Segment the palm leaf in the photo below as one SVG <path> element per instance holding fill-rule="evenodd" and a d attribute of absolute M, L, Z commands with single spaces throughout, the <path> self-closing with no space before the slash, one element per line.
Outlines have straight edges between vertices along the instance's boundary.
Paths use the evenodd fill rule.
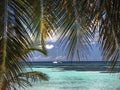
<path fill-rule="evenodd" d="M 29 86 L 33 87 L 32 86 L 31 82 L 41 81 L 42 80 L 46 80 L 44 81 L 48 80 L 48 76 L 45 74 L 41 72 L 33 71 L 31 72 L 21 73 L 16 76 L 17 77 L 14 77 L 10 78 L 12 77 L 7 77 L 9 78 L 7 80 L 3 82 L 4 84 L 3 88 L 2 86 L 3 90 L 14 90 L 12 89 L 17 90 L 18 87 L 24 88 L 28 86 Z M 10 75 L 7 76 L 10 76 L 11 74 L 13 73 L 10 74 L 9 72 Z M 14 82 L 13 79 L 13 78 L 14 78 Z"/>
<path fill-rule="evenodd" d="M 38 50 L 42 52 L 46 53 L 44 46 L 43 40 L 42 39 L 40 43 L 42 46 L 42 48 L 38 49 L 40 48 L 33 47 L 33 41 L 30 35 L 33 34 L 35 35 L 35 31 L 39 33 L 40 32 L 36 30 L 36 28 L 31 27 L 34 26 L 35 26 L 39 28 L 40 26 L 35 23 L 39 21 L 41 20 L 39 20 L 35 22 L 34 23 L 35 19 L 34 17 L 36 16 L 35 10 L 34 12 L 33 7 L 35 6 L 30 5 L 30 3 L 25 0 L 3 0 L 0 4 L 0 6 L 2 2 L 5 8 L 1 9 L 1 20 L 3 20 L 5 21 L 0 23 L 1 28 L 0 33 L 0 69 L 0 90 L 3 90 L 4 85 L 4 82 L 9 82 L 9 80 L 12 80 L 14 82 L 20 83 L 20 85 L 21 86 L 23 85 L 19 81 L 17 77 L 19 74 L 25 72 L 25 67 L 23 63 L 20 62 L 23 62 L 27 64 L 27 59 L 29 56 L 29 54 L 28 53 L 35 50 Z M 6 90 L 10 90 L 8 89 L 12 86 L 13 87 L 15 86 L 10 84 L 8 85 L 12 85 L 8 87 L 7 85 Z M 5 87 L 4 89 L 5 90 Z"/>
<path fill-rule="evenodd" d="M 99 32 L 99 40 L 100 44 L 102 44 L 103 59 L 107 60 L 112 62 L 112 66 L 114 66 L 117 61 L 118 59 L 119 61 L 119 35 L 118 37 L 120 29 L 119 27 L 120 23 L 119 21 L 120 21 L 119 15 L 120 16 L 119 10 L 120 12 L 120 7 L 119 5 L 120 1 L 116 0 L 109 0 L 111 1 L 103 0 L 96 0 L 98 1 L 92 0 L 94 1 L 88 4 L 92 4 L 92 7 L 94 8 L 89 9 L 93 12 L 87 15 L 90 15 L 90 19 L 89 19 L 87 24 L 92 26 L 93 27 L 98 28 Z"/>
<path fill-rule="evenodd" d="M 75 56 L 76 54 L 79 59 L 85 58 L 83 57 L 87 56 L 85 55 L 86 51 L 87 50 L 89 46 L 87 44 L 91 43 L 90 42 L 91 37 L 92 38 L 91 32 L 92 32 L 89 27 L 90 26 L 86 26 L 86 22 L 88 18 L 87 14 L 83 9 L 83 3 L 85 3 L 85 1 L 81 0 L 63 0 L 59 1 L 60 4 L 58 6 L 56 10 L 56 13 L 55 13 L 57 16 L 59 29 L 58 30 L 58 34 L 60 34 L 59 37 L 60 35 L 59 41 L 60 39 L 60 47 L 63 47 L 65 52 L 65 54 L 67 54 L 69 60 L 74 60 L 72 59 L 77 56 Z"/>
<path fill-rule="evenodd" d="M 58 7 L 56 10 L 57 15 L 58 19 L 58 25 L 60 26 L 60 30 L 57 30 L 61 33 L 60 37 L 61 41 L 62 39 L 63 45 L 65 38 L 66 40 L 65 46 L 64 44 L 63 47 L 67 47 L 69 53 L 73 52 L 72 54 L 68 54 L 68 55 L 73 57 L 73 54 L 78 51 L 78 52 L 80 51 L 75 48 L 83 48 L 81 47 L 85 45 L 81 45 L 82 43 L 87 42 L 88 44 L 90 43 L 89 39 L 91 38 L 91 35 L 94 35 L 96 30 L 100 31 L 99 32 L 99 40 L 100 44 L 102 44 L 103 59 L 110 61 L 112 61 L 112 65 L 114 66 L 117 61 L 118 59 L 119 61 L 119 40 L 120 20 L 120 15 L 119 10 L 120 12 L 120 7 L 119 5 L 120 1 L 118 0 L 108 0 L 110 1 L 104 0 L 65 0 L 60 0 L 59 3 Z M 78 45 L 78 41 L 80 41 L 83 40 L 85 41 L 81 42 Z M 76 29 L 76 25 L 78 25 L 77 27 Z M 79 33 L 80 31 L 81 35 Z M 82 36 L 81 37 L 81 38 L 78 37 Z M 85 50 L 80 50 L 83 51 Z M 62 6 L 62 10 L 61 8 Z M 77 20 L 77 24 L 76 22 Z"/>

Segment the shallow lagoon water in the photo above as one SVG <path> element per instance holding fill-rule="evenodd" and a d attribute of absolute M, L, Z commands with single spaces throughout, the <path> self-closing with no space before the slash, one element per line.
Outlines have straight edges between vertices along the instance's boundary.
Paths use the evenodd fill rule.
<path fill-rule="evenodd" d="M 83 71 L 69 70 L 65 70 L 62 68 L 56 67 L 52 68 L 54 67 L 35 67 L 37 68 L 33 68 L 33 70 L 38 71 L 40 71 L 46 73 L 49 77 L 49 81 L 43 81 L 35 83 L 33 83 L 33 87 L 29 87 L 26 89 L 24 90 L 120 90 L 120 73 L 101 73 L 101 71 Z"/>

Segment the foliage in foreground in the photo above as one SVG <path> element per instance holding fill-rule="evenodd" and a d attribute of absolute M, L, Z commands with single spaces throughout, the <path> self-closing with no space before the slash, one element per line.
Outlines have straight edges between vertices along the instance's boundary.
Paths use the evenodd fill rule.
<path fill-rule="evenodd" d="M 35 3 L 31 4 L 25 0 L 1 0 L 0 3 L 0 45 L 0 90 L 11 90 L 16 89 L 16 87 L 15 85 L 17 84 L 22 87 L 31 86 L 31 85 L 28 78 L 30 78 L 34 81 L 40 80 L 46 80 L 49 78 L 44 73 L 32 71 L 32 70 L 29 72 L 27 71 L 25 65 L 22 63 L 26 63 L 27 66 L 30 66 L 28 62 L 28 57 L 30 57 L 30 53 L 37 50 L 45 54 L 46 54 L 46 50 L 44 46 L 43 34 L 42 27 L 42 20 L 37 20 L 40 19 L 41 19 L 41 11 L 38 15 L 36 12 L 34 7 L 34 10 L 33 7 Z M 41 47 L 38 48 L 34 43 L 36 40 L 40 45 Z M 24 79 L 23 77 L 24 75 Z"/>
<path fill-rule="evenodd" d="M 13 86 L 9 83 L 7 87 L 3 85 L 6 82 L 16 82 L 19 86 L 24 86 L 24 84 L 18 84 L 21 82 L 22 78 L 17 77 L 25 72 L 25 68 L 23 64 L 20 62 L 27 62 L 27 58 L 31 54 L 27 54 L 33 51 L 37 50 L 46 54 L 46 50 L 44 45 L 45 41 L 46 40 L 54 34 L 59 34 L 60 38 L 59 37 L 61 47 L 64 47 L 64 51 L 68 52 L 67 53 L 68 59 L 70 59 L 74 57 L 74 55 L 77 55 L 79 59 L 84 58 L 82 57 L 86 55 L 86 50 L 88 50 L 87 46 L 89 46 L 85 44 L 90 44 L 90 40 L 94 37 L 96 30 L 98 31 L 99 40 L 98 40 L 102 47 L 101 47 L 103 58 L 109 61 L 112 61 L 112 65 L 114 66 L 120 56 L 120 35 L 119 37 L 120 31 L 120 0 L 33 0 L 0 0 L 0 87 L 1 85 L 0 90 L 3 90 L 3 87 L 6 87 L 6 90 L 10 90 Z M 40 47 L 40 48 L 36 47 L 39 43 Z M 28 86 L 28 82 L 24 87 Z M 34 73 L 29 73 L 32 74 Z"/>

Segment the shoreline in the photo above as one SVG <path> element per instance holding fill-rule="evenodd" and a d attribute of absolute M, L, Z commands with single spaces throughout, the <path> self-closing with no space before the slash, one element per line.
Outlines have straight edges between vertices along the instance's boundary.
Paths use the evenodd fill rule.
<path fill-rule="evenodd" d="M 68 62 L 70 63 L 66 62 L 59 63 L 45 62 L 30 62 L 31 67 L 34 68 L 60 68 L 61 70 L 68 71 L 72 70 L 75 71 L 100 71 L 102 73 L 119 73 L 120 71 L 120 62 L 115 65 L 114 69 L 112 69 L 112 66 L 108 63 L 106 63 L 102 61 L 91 61 L 93 62 L 89 61 L 91 62 L 87 61 L 89 62 L 83 61 L 85 62 L 72 62 L 74 63 Z"/>
<path fill-rule="evenodd" d="M 71 71 L 69 70 L 80 71 L 100 71 L 100 73 L 120 73 L 120 68 L 115 68 L 112 70 L 108 68 L 101 68 L 97 67 L 99 68 L 95 67 L 97 68 L 91 67 L 87 68 L 63 68 L 63 70 L 67 70 Z"/>
<path fill-rule="evenodd" d="M 55 65 L 48 65 L 50 66 L 46 65 L 41 65 L 37 66 L 39 65 L 34 65 L 33 68 L 59 68 L 64 71 L 100 71 L 102 73 L 120 73 L 120 67 L 116 67 L 113 69 L 112 70 L 111 66 L 88 66 L 84 65 L 86 66 L 82 65 L 84 66 L 78 66 L 80 65 L 76 66 L 72 66 L 68 65 L 70 66 L 62 65 L 64 66 L 60 65 L 59 66 Z"/>

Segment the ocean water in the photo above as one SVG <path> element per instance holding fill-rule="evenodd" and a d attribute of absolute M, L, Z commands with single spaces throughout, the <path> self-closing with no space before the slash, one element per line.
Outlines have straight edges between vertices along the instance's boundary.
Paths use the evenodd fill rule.
<path fill-rule="evenodd" d="M 40 65 L 41 66 L 35 65 L 33 68 L 34 71 L 40 71 L 46 73 L 49 77 L 49 81 L 43 81 L 35 83 L 32 83 L 33 87 L 29 87 L 24 90 L 120 90 L 120 73 L 106 73 L 106 70 L 103 70 L 105 66 L 106 65 L 100 66 L 102 65 L 96 65 L 97 69 L 98 70 L 91 68 L 93 69 L 88 69 L 88 68 L 93 66 L 91 63 L 91 66 L 87 67 L 85 65 L 81 66 L 77 64 L 67 65 L 50 65 L 49 63 L 49 66 L 43 65 L 44 66 Z M 98 67 L 102 67 L 102 69 L 98 69 Z M 86 68 L 84 71 L 83 68 Z M 107 65 L 106 67 L 108 67 Z M 22 88 L 21 90 L 23 90 Z M 95 66 L 94 67 L 95 69 Z"/>

